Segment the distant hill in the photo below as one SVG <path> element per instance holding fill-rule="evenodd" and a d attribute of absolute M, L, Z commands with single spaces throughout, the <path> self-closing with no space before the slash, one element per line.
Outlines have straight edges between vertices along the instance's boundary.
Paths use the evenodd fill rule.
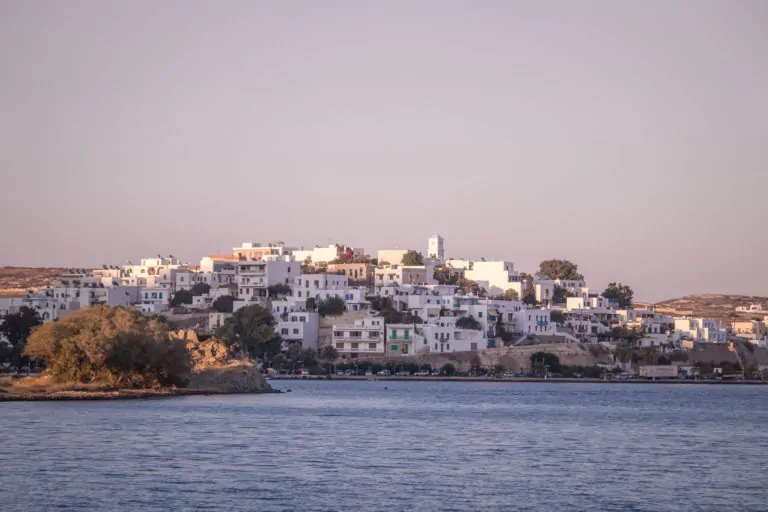
<path fill-rule="evenodd" d="M 21 297 L 28 291 L 51 285 L 54 280 L 65 274 L 69 273 L 70 269 L 66 268 L 42 268 L 20 267 L 0 267 L 0 297 Z"/>
<path fill-rule="evenodd" d="M 736 313 L 735 308 L 752 304 L 761 304 L 764 310 L 768 310 L 768 297 L 716 294 L 698 294 L 662 301 L 654 304 L 657 312 L 673 316 L 699 316 L 730 321 L 734 320 L 734 314 L 739 318 L 747 319 L 753 317 L 762 318 L 763 314 Z M 635 307 L 646 305 L 638 302 Z"/>

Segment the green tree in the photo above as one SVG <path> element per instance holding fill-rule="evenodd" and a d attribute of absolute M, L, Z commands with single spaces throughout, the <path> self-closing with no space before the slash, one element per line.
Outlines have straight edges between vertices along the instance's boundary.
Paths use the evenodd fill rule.
<path fill-rule="evenodd" d="M 268 294 L 270 297 L 289 296 L 292 292 L 291 287 L 286 284 L 280 283 L 272 285 L 267 288 Z"/>
<path fill-rule="evenodd" d="M 535 353 L 530 356 L 531 366 L 536 373 L 545 373 L 545 368 L 552 373 L 561 373 L 561 364 L 558 356 L 555 354 L 540 351 Z"/>
<path fill-rule="evenodd" d="M 326 361 L 329 375 L 331 372 L 331 365 L 335 363 L 339 356 L 338 350 L 332 345 L 327 345 L 320 350 L 319 355 L 322 360 Z"/>
<path fill-rule="evenodd" d="M 482 330 L 482 324 L 472 316 L 467 315 L 461 317 L 456 320 L 456 328 L 463 329 Z"/>
<path fill-rule="evenodd" d="M 564 280 L 583 280 L 583 276 L 578 271 L 578 265 L 575 264 L 567 260 L 553 259 L 547 260 L 541 262 L 539 267 L 538 274 L 546 275 L 548 279 L 553 280 L 559 279 Z"/>
<path fill-rule="evenodd" d="M 457 285 L 459 280 L 459 275 L 452 272 L 450 267 L 446 266 L 440 266 L 436 267 L 433 275 L 434 279 L 441 285 Z"/>
<path fill-rule="evenodd" d="M 229 295 L 219 297 L 214 301 L 212 305 L 215 310 L 221 313 L 233 313 L 233 304 L 236 297 Z"/>
<path fill-rule="evenodd" d="M 574 297 L 575 295 L 566 289 L 556 284 L 554 286 L 552 299 L 553 303 L 559 304 L 566 303 L 568 297 Z"/>
<path fill-rule="evenodd" d="M 519 301 L 519 296 L 518 292 L 514 289 L 511 288 L 506 290 L 502 294 L 495 297 L 495 300 L 514 301 Z"/>
<path fill-rule="evenodd" d="M 6 359 L 12 365 L 18 368 L 24 366 L 28 363 L 28 359 L 23 355 L 26 342 L 34 328 L 42 324 L 39 314 L 33 309 L 26 306 L 22 306 L 17 313 L 7 314 L 0 323 L 0 335 L 6 339 L 11 347 L 5 349 Z"/>
<path fill-rule="evenodd" d="M 550 313 L 550 320 L 556 324 L 560 324 L 564 323 L 565 319 L 565 316 L 563 312 L 559 310 L 551 310 Z"/>
<path fill-rule="evenodd" d="M 748 377 L 751 377 L 757 374 L 758 374 L 758 370 L 757 366 L 753 363 L 749 363 L 744 366 L 744 375 Z"/>
<path fill-rule="evenodd" d="M 643 353 L 643 359 L 645 364 L 650 365 L 655 365 L 659 363 L 660 355 L 659 351 L 655 347 L 651 346 L 652 347 L 646 347 Z"/>
<path fill-rule="evenodd" d="M 184 386 L 191 366 L 191 358 L 184 341 L 170 338 L 166 325 L 159 321 L 148 319 L 132 308 L 100 306 L 76 311 L 62 319 L 42 325 L 30 335 L 25 353 L 28 357 L 45 361 L 48 375 L 56 382 L 104 383 L 120 387 L 151 388 L 161 386 Z"/>
<path fill-rule="evenodd" d="M 318 312 L 322 317 L 331 316 L 338 316 L 343 314 L 346 310 L 346 306 L 344 300 L 338 296 L 331 296 L 326 299 L 319 301 L 317 305 Z"/>
<path fill-rule="evenodd" d="M 423 266 L 423 256 L 419 253 L 413 250 L 409 250 L 402 256 L 401 264 L 405 266 Z"/>
<path fill-rule="evenodd" d="M 525 281 L 525 285 L 523 297 L 523 303 L 527 305 L 535 306 L 539 304 L 536 298 L 536 294 L 534 284 L 533 276 L 526 274 L 522 277 L 524 277 Z"/>
<path fill-rule="evenodd" d="M 267 360 L 280 352 L 282 344 L 280 336 L 276 334 L 274 328 L 276 322 L 270 311 L 257 304 L 255 304 L 236 311 L 217 332 L 217 336 L 223 339 L 230 348 L 235 346 L 249 353 L 252 357 Z"/>
<path fill-rule="evenodd" d="M 192 304 L 193 300 L 193 295 L 191 291 L 187 290 L 179 290 L 174 294 L 172 300 L 171 298 L 170 305 L 173 307 L 179 307 L 183 305 L 187 305 Z"/>
<path fill-rule="evenodd" d="M 503 375 L 506 371 L 506 367 L 502 364 L 495 364 L 492 370 L 492 373 L 497 376 Z"/>
<path fill-rule="evenodd" d="M 327 345 L 321 349 L 320 354 L 320 358 L 324 360 L 333 362 L 337 360 L 339 356 L 338 350 L 332 345 Z"/>
<path fill-rule="evenodd" d="M 622 342 L 617 344 L 614 350 L 614 354 L 616 359 L 620 362 L 625 364 L 630 362 L 632 357 L 632 347 L 626 342 Z"/>
<path fill-rule="evenodd" d="M 611 282 L 607 287 L 602 294 L 605 298 L 617 300 L 620 309 L 628 309 L 632 307 L 633 295 L 633 290 L 627 285 L 620 283 Z"/>
<path fill-rule="evenodd" d="M 209 293 L 211 287 L 208 283 L 199 282 L 194 285 L 190 290 L 193 296 L 200 296 Z"/>
<path fill-rule="evenodd" d="M 446 363 L 441 367 L 440 372 L 445 375 L 452 376 L 456 373 L 456 369 L 454 365 L 450 363 Z"/>

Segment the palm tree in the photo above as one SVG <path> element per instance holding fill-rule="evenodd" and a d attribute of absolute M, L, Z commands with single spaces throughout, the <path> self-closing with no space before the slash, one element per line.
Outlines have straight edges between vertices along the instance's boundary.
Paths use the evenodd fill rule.
<path fill-rule="evenodd" d="M 331 365 L 335 363 L 339 356 L 338 350 L 334 346 L 330 345 L 323 347 L 320 352 L 320 358 L 324 360 L 328 363 L 328 369 L 329 375 L 331 372 Z"/>
<path fill-rule="evenodd" d="M 644 354 L 644 361 L 646 364 L 653 365 L 657 364 L 659 360 L 659 353 L 657 349 L 653 346 L 646 348 Z"/>

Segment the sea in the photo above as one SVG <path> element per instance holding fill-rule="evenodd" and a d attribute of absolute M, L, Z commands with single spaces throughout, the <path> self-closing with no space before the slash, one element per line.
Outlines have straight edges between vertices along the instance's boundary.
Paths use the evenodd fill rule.
<path fill-rule="evenodd" d="M 285 393 L 109 401 L 0 403 L 0 511 L 60 510 L 113 511 L 225 510 L 230 511 L 718 511 L 768 511 L 768 386 L 712 385 L 347 381 L 276 381 L 272 384 Z"/>

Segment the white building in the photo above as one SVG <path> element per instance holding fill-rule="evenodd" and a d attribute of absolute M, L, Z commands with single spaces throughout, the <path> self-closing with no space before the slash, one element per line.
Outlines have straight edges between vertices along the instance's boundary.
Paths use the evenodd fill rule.
<path fill-rule="evenodd" d="M 744 306 L 736 307 L 736 311 L 739 312 L 749 313 L 760 314 L 768 313 L 768 310 L 763 309 L 762 304 L 751 304 L 748 306 Z"/>
<path fill-rule="evenodd" d="M 392 265 L 401 265 L 403 256 L 409 251 L 406 249 L 385 249 L 377 251 L 377 261 L 380 266 L 385 264 Z"/>
<path fill-rule="evenodd" d="M 435 233 L 428 239 L 427 258 L 429 258 L 441 262 L 445 261 L 444 240 L 439 234 Z"/>
<path fill-rule="evenodd" d="M 260 261 L 266 259 L 271 256 L 278 257 L 289 255 L 293 249 L 285 246 L 284 242 L 278 242 L 266 244 L 261 244 L 257 242 L 243 242 L 240 247 L 234 247 L 231 254 L 239 260 L 252 261 Z"/>
<path fill-rule="evenodd" d="M 287 350 L 293 345 L 299 344 L 303 349 L 317 350 L 319 334 L 319 315 L 315 312 L 306 310 L 306 302 L 287 298 L 286 300 L 272 301 L 272 311 L 277 323 L 274 331 L 279 334 L 283 340 L 283 350 Z"/>
<path fill-rule="evenodd" d="M 522 279 L 518 272 L 514 270 L 514 263 L 507 261 L 474 261 L 469 263 L 469 268 L 464 271 L 465 278 L 476 282 L 482 287 L 491 295 L 498 295 L 503 294 L 506 290 L 511 289 L 517 292 L 519 297 L 523 298 L 524 284 Z M 451 260 L 459 265 L 461 260 Z"/>
<path fill-rule="evenodd" d="M 332 332 L 332 343 L 342 358 L 350 358 L 355 359 L 362 355 L 385 355 L 385 323 L 383 318 L 375 317 L 367 317 L 355 321 L 353 325 L 333 325 Z"/>
<path fill-rule="evenodd" d="M 364 249 L 360 248 L 354 248 L 336 244 L 332 244 L 326 247 L 315 246 L 317 247 L 308 250 L 302 249 L 294 249 L 292 252 L 295 260 L 302 263 L 309 258 L 312 263 L 330 263 L 335 260 L 339 259 L 346 255 L 352 258 L 357 258 L 364 255 Z"/>
<path fill-rule="evenodd" d="M 674 326 L 676 332 L 680 335 L 689 337 L 698 342 L 717 343 L 726 343 L 728 331 L 724 324 L 713 319 L 699 318 L 684 318 L 675 318 Z"/>
<path fill-rule="evenodd" d="M 434 268 L 427 266 L 407 266 L 399 265 L 389 265 L 382 268 L 376 268 L 374 271 L 374 285 L 378 288 L 384 286 L 399 286 L 405 284 L 419 284 L 423 285 L 430 284 L 435 284 L 434 277 Z"/>
<path fill-rule="evenodd" d="M 423 344 L 428 352 L 438 353 L 471 351 L 485 349 L 488 345 L 487 340 L 483 332 L 479 330 L 465 329 L 460 329 L 456 327 L 457 317 L 446 316 L 430 320 L 430 323 L 417 326 L 419 331 L 423 336 Z"/>
<path fill-rule="evenodd" d="M 291 286 L 294 282 L 294 278 L 300 275 L 300 264 L 287 257 L 283 259 L 276 257 L 264 257 L 269 259 L 238 261 L 237 270 L 238 298 L 244 300 L 266 298 L 268 294 L 268 287 L 279 284 Z"/>

